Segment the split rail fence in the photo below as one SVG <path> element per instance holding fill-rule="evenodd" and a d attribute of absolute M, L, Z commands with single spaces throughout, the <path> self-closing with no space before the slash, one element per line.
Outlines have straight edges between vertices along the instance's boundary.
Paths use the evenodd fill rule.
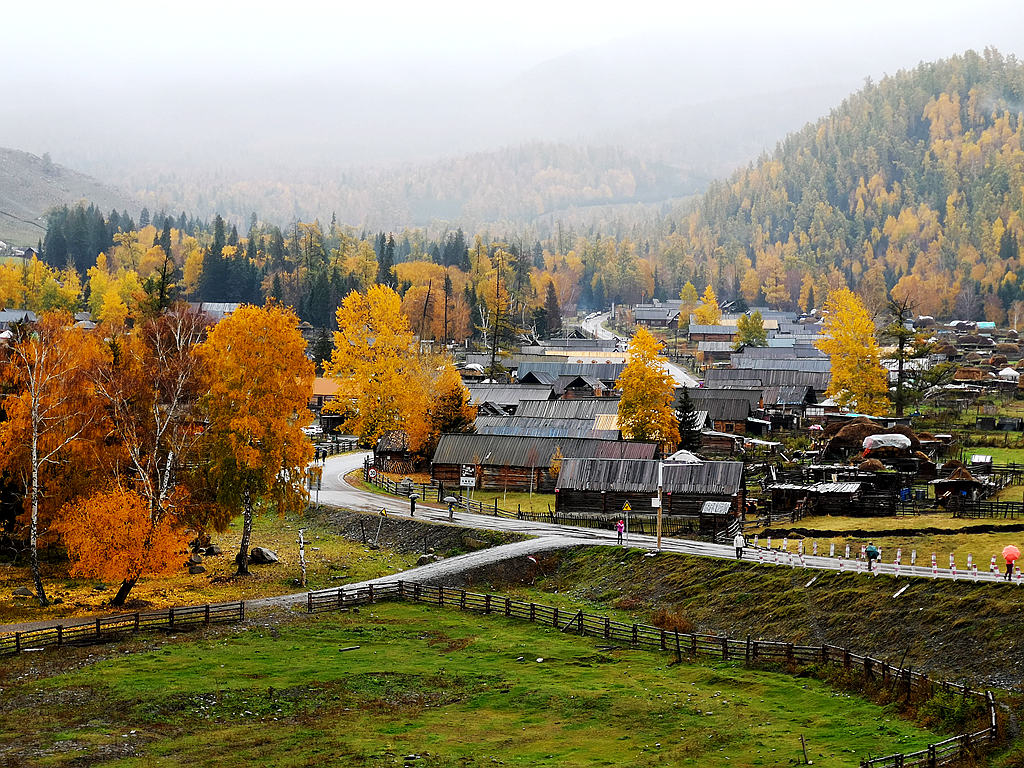
<path fill-rule="evenodd" d="M 244 621 L 245 614 L 244 602 L 166 608 L 166 610 L 119 614 L 78 622 L 0 635 L 0 655 L 20 653 L 27 650 L 51 646 L 84 645 L 114 640 L 143 631 L 160 630 L 171 631 L 191 627 Z"/>
<path fill-rule="evenodd" d="M 895 667 L 885 661 L 854 653 L 848 649 L 826 644 L 815 646 L 697 633 L 684 633 L 643 624 L 629 624 L 598 615 L 518 600 L 503 595 L 468 592 L 464 589 L 401 581 L 350 589 L 343 588 L 307 593 L 307 611 L 312 614 L 387 600 L 407 600 L 487 614 L 496 614 L 525 620 L 571 632 L 638 647 L 673 653 L 677 659 L 705 657 L 748 664 L 777 663 L 791 668 L 798 664 L 831 664 L 862 674 L 865 681 L 905 692 L 906 696 L 934 696 L 940 691 L 966 698 L 975 696 L 984 704 L 987 715 L 986 727 L 973 732 L 959 734 L 912 753 L 896 753 L 860 761 L 861 768 L 934 768 L 966 759 L 996 740 L 998 733 L 997 711 L 993 693 L 976 691 L 967 686 L 937 679 L 903 666 Z"/>

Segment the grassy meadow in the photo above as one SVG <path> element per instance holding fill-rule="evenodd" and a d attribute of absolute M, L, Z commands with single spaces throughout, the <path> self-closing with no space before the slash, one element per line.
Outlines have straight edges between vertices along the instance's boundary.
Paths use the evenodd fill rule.
<path fill-rule="evenodd" d="M 864 756 L 921 748 L 938 736 L 897 717 L 893 711 L 812 679 L 725 665 L 673 665 L 669 655 L 603 645 L 600 641 L 497 616 L 481 617 L 426 605 L 380 604 L 353 612 L 286 616 L 273 623 L 224 628 L 201 635 L 136 640 L 134 648 L 110 648 L 64 663 L 52 654 L 19 657 L 0 671 L 5 706 L 0 711 L 0 763 L 13 766 L 233 766 L 253 762 L 268 766 L 344 765 L 349 766 L 769 766 L 802 763 L 800 736 L 805 737 L 809 757 L 818 766 L 851 765 Z"/>

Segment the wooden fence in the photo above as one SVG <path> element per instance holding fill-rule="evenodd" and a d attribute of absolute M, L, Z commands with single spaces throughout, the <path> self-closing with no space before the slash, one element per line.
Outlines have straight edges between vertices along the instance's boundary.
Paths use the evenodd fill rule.
<path fill-rule="evenodd" d="M 978 697 L 984 704 L 987 714 L 986 727 L 974 732 L 959 734 L 912 753 L 897 753 L 860 761 L 861 768 L 933 768 L 962 760 L 995 741 L 998 735 L 997 709 L 992 693 L 975 691 L 967 686 L 937 679 L 903 666 L 895 667 L 885 661 L 853 653 L 849 649 L 831 645 L 807 645 L 698 633 L 684 633 L 643 624 L 630 624 L 613 620 L 609 617 L 518 600 L 503 595 L 468 592 L 464 589 L 402 581 L 378 585 L 307 593 L 307 609 L 310 614 L 385 600 L 408 600 L 487 614 L 496 614 L 530 621 L 573 633 L 660 651 L 673 653 L 677 659 L 702 657 L 747 664 L 768 663 L 783 664 L 790 668 L 798 664 L 831 664 L 862 675 L 864 682 L 903 691 L 906 696 L 932 697 L 941 691 L 964 697 Z"/>
<path fill-rule="evenodd" d="M 950 503 L 948 507 L 954 518 L 987 519 L 1013 519 L 1024 518 L 1024 505 L 1020 502 L 999 502 L 964 500 L 957 500 Z"/>
<path fill-rule="evenodd" d="M 28 650 L 51 646 L 83 645 L 119 639 L 138 632 L 152 630 L 176 630 L 190 627 L 243 621 L 245 614 L 244 602 L 181 607 L 172 607 L 165 610 L 119 614 L 80 622 L 0 635 L 0 655 L 18 653 Z"/>

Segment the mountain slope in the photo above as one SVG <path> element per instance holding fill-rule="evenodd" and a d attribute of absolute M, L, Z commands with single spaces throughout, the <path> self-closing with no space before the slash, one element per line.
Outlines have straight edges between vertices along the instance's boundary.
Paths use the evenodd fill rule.
<path fill-rule="evenodd" d="M 711 187 L 687 224 L 693 261 L 708 265 L 726 293 L 743 294 L 750 303 L 764 300 L 779 306 L 802 304 L 836 286 L 847 283 L 877 307 L 890 288 L 913 298 L 920 313 L 1002 320 L 1015 301 L 1023 299 L 1019 245 L 1024 237 L 1024 63 L 987 49 L 984 54 L 968 53 L 906 71 L 864 87 L 826 117 L 787 138 L 771 156 Z"/>
<path fill-rule="evenodd" d="M 85 199 L 94 203 L 102 210 L 132 208 L 133 212 L 137 205 L 127 196 L 92 178 L 29 153 L 0 147 L 0 240 L 12 245 L 35 245 L 45 234 L 44 213 L 52 207 Z"/>

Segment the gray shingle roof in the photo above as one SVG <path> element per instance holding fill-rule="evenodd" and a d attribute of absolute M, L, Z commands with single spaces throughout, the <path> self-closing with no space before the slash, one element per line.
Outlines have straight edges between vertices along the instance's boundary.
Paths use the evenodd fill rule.
<path fill-rule="evenodd" d="M 649 459 L 654 457 L 657 447 L 655 443 L 625 442 L 578 438 L 527 437 L 495 435 L 443 434 L 440 439 L 432 461 L 433 464 L 479 464 L 483 466 L 513 466 L 524 467 L 549 466 L 556 449 L 560 449 L 564 458 L 594 457 L 601 458 Z"/>

